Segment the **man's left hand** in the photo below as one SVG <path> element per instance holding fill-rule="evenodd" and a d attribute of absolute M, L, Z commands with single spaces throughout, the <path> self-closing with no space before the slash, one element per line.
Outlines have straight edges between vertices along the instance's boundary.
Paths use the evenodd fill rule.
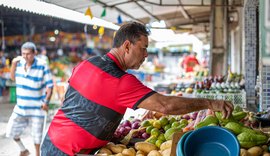
<path fill-rule="evenodd" d="M 44 111 L 48 112 L 49 108 L 49 106 L 48 105 L 44 103 L 41 107 L 41 109 L 45 110 Z"/>

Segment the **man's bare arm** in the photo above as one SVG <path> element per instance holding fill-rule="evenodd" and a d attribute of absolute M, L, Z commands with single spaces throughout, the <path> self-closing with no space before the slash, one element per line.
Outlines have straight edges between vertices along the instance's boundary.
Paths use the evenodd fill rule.
<path fill-rule="evenodd" d="M 222 100 L 213 100 L 198 98 L 190 98 L 171 96 L 165 96 L 158 93 L 156 93 L 146 99 L 140 103 L 138 107 L 167 114 L 176 115 L 183 114 L 204 109 L 210 109 L 214 111 L 222 111 L 225 118 L 229 117 L 233 109 L 233 105 L 228 102 L 226 102 Z"/>

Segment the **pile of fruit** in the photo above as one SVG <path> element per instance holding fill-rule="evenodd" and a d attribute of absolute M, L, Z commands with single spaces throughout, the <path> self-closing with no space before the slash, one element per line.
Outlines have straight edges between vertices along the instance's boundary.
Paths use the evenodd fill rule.
<path fill-rule="evenodd" d="M 185 132 L 207 126 L 220 126 L 233 132 L 239 141 L 241 148 L 241 156 L 266 156 L 270 155 L 268 142 L 269 136 L 257 129 L 258 124 L 254 117 L 254 113 L 245 111 L 238 107 L 237 106 L 229 119 L 222 119 L 222 113 L 218 112 L 213 113 L 211 110 L 205 110 L 179 116 L 163 116 L 158 119 L 150 119 L 142 121 L 136 119 L 132 121 L 123 121 L 116 130 L 115 135 L 121 141 L 112 143 L 112 142 L 99 150 L 98 155 L 101 154 L 125 156 L 169 156 L 174 149 L 172 149 L 172 137 L 175 132 Z"/>

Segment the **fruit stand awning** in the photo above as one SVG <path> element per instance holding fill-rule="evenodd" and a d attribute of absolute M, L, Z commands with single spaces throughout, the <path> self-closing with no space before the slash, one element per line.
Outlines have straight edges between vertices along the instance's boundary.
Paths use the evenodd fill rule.
<path fill-rule="evenodd" d="M 28 12 L 37 14 L 42 15 L 54 17 L 58 18 L 75 22 L 93 25 L 102 26 L 115 30 L 116 30 L 120 27 L 119 26 L 107 21 L 95 17 L 91 19 L 87 16 L 86 16 L 82 13 L 68 9 L 52 4 L 34 0 L 23 0 L 25 1 L 19 0 L 0 0 L 0 6 L 2 6 Z"/>
<path fill-rule="evenodd" d="M 206 29 L 209 25 L 211 12 L 211 6 L 215 7 L 226 6 L 229 8 L 233 8 L 242 7 L 244 0 L 228 0 L 228 4 L 224 5 L 212 5 L 210 0 L 75 0 L 44 0 L 45 2 L 50 3 L 66 8 L 79 12 L 84 13 L 88 7 L 90 8 L 92 13 L 94 17 L 98 17 L 114 23 L 118 23 L 118 18 L 120 15 L 123 22 L 132 21 L 137 21 L 145 24 L 149 24 L 153 28 L 157 27 L 151 23 L 156 22 L 160 22 L 165 23 L 165 27 L 172 30 L 177 33 L 189 32 L 194 34 L 198 34 L 198 37 L 203 39 L 207 38 L 209 31 L 210 30 Z M 104 10 L 106 10 L 106 15 L 104 16 Z"/>

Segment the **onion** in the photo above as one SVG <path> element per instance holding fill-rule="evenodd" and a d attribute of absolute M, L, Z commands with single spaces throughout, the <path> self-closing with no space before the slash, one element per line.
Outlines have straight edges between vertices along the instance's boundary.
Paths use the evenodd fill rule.
<path fill-rule="evenodd" d="M 123 128 L 124 127 L 128 126 L 131 127 L 131 122 L 129 120 L 125 120 L 122 124 Z"/>
<path fill-rule="evenodd" d="M 184 119 L 185 119 L 189 120 L 190 118 L 191 117 L 187 114 L 186 114 L 181 117 Z"/>
<path fill-rule="evenodd" d="M 123 134 L 125 130 L 125 127 L 120 127 L 119 131 L 117 131 L 121 134 Z"/>
<path fill-rule="evenodd" d="M 191 119 L 195 120 L 198 114 L 198 112 L 193 112 L 190 117 Z"/>
<path fill-rule="evenodd" d="M 132 128 L 128 129 L 125 129 L 122 134 L 122 135 L 126 136 L 129 132 L 131 129 Z"/>
<path fill-rule="evenodd" d="M 121 133 L 119 132 L 115 132 L 114 135 L 115 138 L 120 138 L 121 137 Z"/>
<path fill-rule="evenodd" d="M 133 123 L 138 122 L 140 123 L 142 121 L 139 119 L 135 119 L 133 122 Z"/>
<path fill-rule="evenodd" d="M 140 127 L 140 123 L 138 122 L 134 122 L 133 124 L 132 122 L 131 128 L 134 129 L 138 129 Z"/>
<path fill-rule="evenodd" d="M 151 136 L 145 132 L 145 134 L 144 132 L 141 136 L 145 139 L 147 139 Z"/>

